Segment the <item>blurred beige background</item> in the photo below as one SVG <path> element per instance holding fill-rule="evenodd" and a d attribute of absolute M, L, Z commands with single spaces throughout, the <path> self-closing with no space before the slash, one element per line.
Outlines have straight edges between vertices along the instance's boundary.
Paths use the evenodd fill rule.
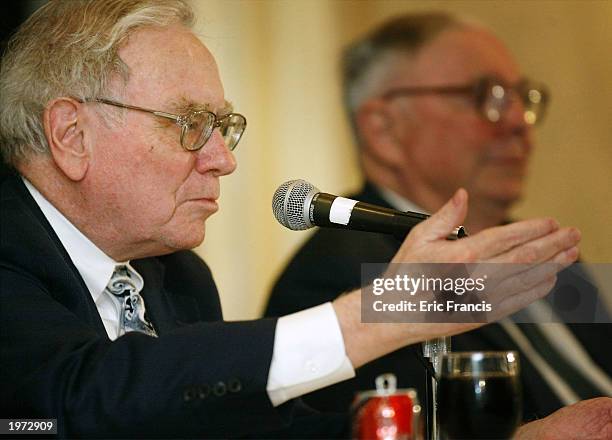
<path fill-rule="evenodd" d="M 226 319 L 254 318 L 260 313 L 272 283 L 293 251 L 308 236 L 308 232 L 291 232 L 278 224 L 271 213 L 271 198 L 278 185 L 292 178 L 304 178 L 328 193 L 343 193 L 357 188 L 359 184 L 350 135 L 341 105 L 337 69 L 338 52 L 347 42 L 394 14 L 421 9 L 443 9 L 470 16 L 489 25 L 510 47 L 528 75 L 547 83 L 552 93 L 552 105 L 543 126 L 539 127 L 526 198 L 515 211 L 515 217 L 554 216 L 563 224 L 577 225 L 583 232 L 582 257 L 585 262 L 612 262 L 612 195 L 612 121 L 612 1 L 385 1 L 291 0 L 192 0 L 199 17 L 197 32 L 217 58 L 228 98 L 248 118 L 249 128 L 236 153 L 239 165 L 236 173 L 222 180 L 221 211 L 207 222 L 207 238 L 198 251 L 213 269 L 220 291 Z"/>

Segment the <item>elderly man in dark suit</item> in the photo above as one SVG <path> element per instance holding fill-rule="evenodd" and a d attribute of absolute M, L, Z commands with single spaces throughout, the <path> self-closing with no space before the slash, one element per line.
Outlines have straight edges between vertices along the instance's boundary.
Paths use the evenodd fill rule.
<path fill-rule="evenodd" d="M 17 31 L 3 60 L 0 78 L 0 147 L 5 161 L 14 171 L 0 185 L 0 417 L 57 418 L 60 437 L 234 437 L 274 431 L 283 435 L 339 435 L 343 425 L 319 416 L 316 423 L 299 424 L 313 416 L 294 398 L 352 376 L 354 368 L 403 346 L 429 338 L 475 328 L 474 324 L 388 326 L 360 323 L 360 291 L 356 291 L 337 300 L 287 317 L 246 322 L 223 322 L 216 288 L 206 264 L 188 250 L 204 241 L 206 219 L 217 211 L 221 177 L 235 170 L 234 150 L 247 123 L 227 102 L 214 58 L 189 28 L 194 16 L 187 3 L 180 0 L 78 0 L 48 2 Z M 444 239 L 466 216 L 467 193 L 460 189 L 444 207 L 410 235 L 396 257 L 397 262 L 462 260 L 467 245 L 473 261 L 514 261 L 530 256 L 535 266 L 532 281 L 507 292 L 511 300 L 499 304 L 495 316 L 507 315 L 545 295 L 553 285 L 557 268 L 575 261 L 580 233 L 546 218 L 521 222 L 464 241 L 461 247 Z M 304 432 L 281 431 L 289 426 Z"/>
<path fill-rule="evenodd" d="M 544 116 L 548 95 L 544 86 L 524 77 L 505 45 L 486 28 L 443 13 L 420 13 L 406 15 L 390 20 L 349 46 L 344 53 L 342 68 L 345 104 L 358 146 L 360 164 L 366 180 L 365 187 L 349 198 L 406 211 L 435 212 L 458 187 L 465 187 L 470 194 L 470 210 L 464 223 L 471 235 L 508 221 L 509 209 L 521 197 L 532 145 L 532 127 Z M 585 398 L 612 395 L 612 359 L 606 347 L 612 339 L 611 325 L 517 325 L 508 320 L 453 338 L 453 350 L 520 350 L 524 396 L 524 420 L 530 420 L 547 415 L 559 408 Z M 361 284 L 361 263 L 390 261 L 401 243 L 392 237 L 379 234 L 330 229 L 317 231 L 296 254 L 273 288 L 265 315 L 277 316 L 325 302 Z M 316 408 L 348 407 L 356 390 L 372 389 L 376 375 L 391 371 L 397 375 L 401 387 L 415 387 L 424 394 L 424 374 L 414 346 L 404 349 L 361 368 L 354 379 L 308 395 L 304 399 Z M 591 295 L 592 287 L 580 271 L 562 273 L 564 283 L 577 284 Z"/>

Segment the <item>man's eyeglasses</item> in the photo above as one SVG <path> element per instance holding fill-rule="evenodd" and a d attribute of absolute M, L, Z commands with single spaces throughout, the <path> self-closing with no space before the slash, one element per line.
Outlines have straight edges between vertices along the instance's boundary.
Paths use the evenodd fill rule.
<path fill-rule="evenodd" d="M 232 113 L 219 117 L 215 113 L 205 110 L 193 111 L 183 115 L 177 115 L 169 113 L 126 104 L 103 98 L 87 98 L 79 102 L 96 102 L 118 107 L 150 113 L 156 116 L 172 120 L 181 128 L 180 139 L 180 143 L 183 148 L 188 151 L 196 151 L 202 148 L 210 138 L 215 128 L 219 128 L 228 149 L 232 151 L 235 149 L 246 127 L 246 119 L 243 115 L 236 113 Z"/>
<path fill-rule="evenodd" d="M 544 85 L 535 83 L 527 79 L 522 79 L 514 85 L 509 85 L 495 77 L 488 76 L 478 79 L 475 83 L 461 86 L 419 87 L 403 87 L 390 90 L 382 95 L 382 99 L 392 99 L 400 96 L 413 95 L 440 94 L 458 94 L 471 95 L 478 112 L 486 119 L 491 122 L 499 122 L 510 106 L 513 92 L 520 98 L 524 107 L 523 117 L 527 124 L 533 125 L 542 121 L 549 98 L 548 91 Z"/>

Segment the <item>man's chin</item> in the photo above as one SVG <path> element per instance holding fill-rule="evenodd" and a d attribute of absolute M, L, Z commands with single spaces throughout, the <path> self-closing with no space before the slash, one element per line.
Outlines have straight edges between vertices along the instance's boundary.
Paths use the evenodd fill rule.
<path fill-rule="evenodd" d="M 206 230 L 202 229 L 201 233 L 186 241 L 182 247 L 181 245 L 181 249 L 185 250 L 186 249 L 193 249 L 197 247 L 203 243 L 205 238 L 205 231 Z"/>
<path fill-rule="evenodd" d="M 492 186 L 485 191 L 470 193 L 469 212 L 480 213 L 480 215 L 497 216 L 506 219 L 512 207 L 522 199 L 523 195 L 523 191 L 515 188 L 505 188 Z"/>
<path fill-rule="evenodd" d="M 508 219 L 510 214 L 511 209 L 520 201 L 522 197 L 522 193 L 518 192 L 516 193 L 502 193 L 492 194 L 488 201 L 486 204 L 491 215 L 499 217 L 500 221 L 504 221 Z"/>
<path fill-rule="evenodd" d="M 508 207 L 520 201 L 523 197 L 524 184 L 523 179 L 500 179 L 490 181 L 490 184 L 483 188 L 479 193 L 492 204 L 498 205 L 501 207 Z M 479 196 L 475 193 L 471 195 L 473 200 Z"/>
<path fill-rule="evenodd" d="M 187 234 L 187 231 L 183 231 L 184 233 L 177 236 L 169 236 L 165 237 L 164 242 L 167 252 L 163 253 L 171 253 L 183 250 L 191 250 L 203 243 L 205 236 L 205 225 L 200 223 L 199 227 L 195 228 Z"/>

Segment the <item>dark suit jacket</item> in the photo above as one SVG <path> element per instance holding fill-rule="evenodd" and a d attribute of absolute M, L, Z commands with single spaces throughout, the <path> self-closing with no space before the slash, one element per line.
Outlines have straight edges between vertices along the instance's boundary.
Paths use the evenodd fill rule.
<path fill-rule="evenodd" d="M 361 263 L 384 263 L 390 261 L 402 242 L 388 235 L 333 229 L 319 229 L 301 248 L 287 266 L 272 290 L 265 316 L 279 316 L 332 300 L 342 293 L 362 286 Z M 310 405 L 321 410 L 343 407 L 348 408 L 356 391 L 373 389 L 375 376 L 391 371 L 398 377 L 398 387 L 415 387 L 420 396 L 425 396 L 425 372 L 417 357 L 419 345 L 400 350 L 359 369 L 355 378 L 302 397 Z M 547 415 L 560 407 L 561 403 L 526 357 L 522 354 L 521 361 L 524 402 L 524 417 L 526 421 Z M 498 324 L 492 324 L 452 338 L 452 351 L 493 350 L 519 350 L 508 334 Z M 589 325 L 568 325 L 590 354 L 609 374 L 612 366 L 612 354 L 602 347 L 609 346 L 612 336 L 610 325 L 601 323 L 596 329 Z M 362 192 L 348 197 L 370 203 L 389 207 L 388 203 L 380 196 L 373 186 L 366 184 Z"/>
<path fill-rule="evenodd" d="M 21 180 L 10 174 L 0 185 L 0 417 L 57 418 L 59 437 L 146 437 L 219 437 L 256 436 L 267 430 L 278 431 L 287 426 L 295 409 L 293 401 L 273 409 L 265 390 L 272 353 L 276 319 L 223 323 L 217 290 L 208 267 L 193 252 L 179 252 L 165 256 L 131 261 L 145 280 L 143 292 L 148 314 L 160 337 L 153 338 L 137 333 L 130 333 L 110 342 L 91 296 L 73 263 Z M 329 421 L 330 436 L 340 426 L 333 417 Z M 285 431 L 287 436 L 299 436 L 300 426 L 298 422 L 297 432 Z M 312 413 L 299 408 L 298 412 L 312 417 Z"/>

